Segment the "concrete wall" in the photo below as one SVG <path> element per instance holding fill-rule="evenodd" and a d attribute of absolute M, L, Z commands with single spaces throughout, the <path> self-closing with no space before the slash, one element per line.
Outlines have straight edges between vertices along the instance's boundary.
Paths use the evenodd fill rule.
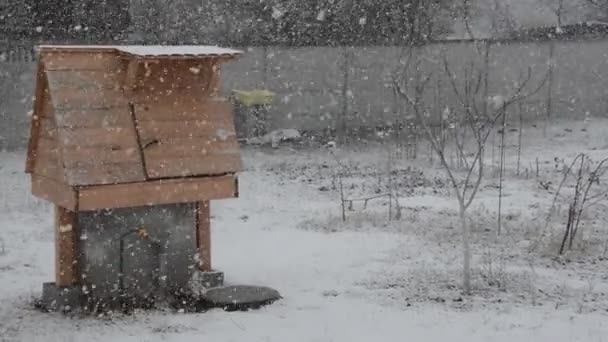
<path fill-rule="evenodd" d="M 249 48 L 243 60 L 227 65 L 224 73 L 225 89 L 265 87 L 275 92 L 277 96 L 269 124 L 270 128 L 295 128 L 303 130 L 318 130 L 329 128 L 387 125 L 402 120 L 408 113 L 391 88 L 391 75 L 398 69 L 397 64 L 404 48 L 396 47 L 330 48 L 325 47 L 284 49 L 286 48 Z M 608 112 L 608 45 L 608 40 L 596 41 L 515 43 L 490 44 L 488 57 L 488 95 L 508 97 L 514 93 L 517 85 L 527 78 L 529 68 L 531 77 L 523 93 L 528 93 L 543 85 L 536 94 L 522 101 L 521 105 L 526 121 L 546 117 L 550 104 L 552 117 L 582 118 L 586 115 L 605 116 Z M 420 68 L 423 74 L 433 74 L 432 79 L 424 97 L 432 113 L 440 113 L 445 107 L 458 108 L 459 102 L 443 69 L 443 60 L 446 56 L 459 88 L 463 85 L 465 69 L 470 68 L 472 61 L 477 68 L 484 65 L 486 43 L 479 43 L 477 50 L 471 42 L 435 43 L 418 49 L 414 52 L 422 59 Z M 513 106 L 510 115 L 514 118 L 518 108 Z M 554 67 L 548 72 L 551 60 Z"/>
<path fill-rule="evenodd" d="M 139 298 L 153 297 L 160 289 L 159 278 L 165 280 L 167 289 L 173 293 L 180 292 L 180 289 L 185 288 L 197 264 L 195 209 L 193 204 L 177 204 L 158 206 L 85 212 L 79 212 L 79 224 L 84 238 L 82 242 L 83 265 L 81 265 L 84 282 L 94 298 L 108 300 L 118 296 L 120 287 L 119 267 L 122 259 L 124 273 L 123 290 L 130 295 Z M 148 232 L 150 239 L 143 239 L 136 234 L 124 234 L 143 227 Z M 122 235 L 123 249 L 119 249 Z"/>
<path fill-rule="evenodd" d="M 392 76 L 404 51 L 402 47 L 304 47 L 300 48 L 266 47 L 245 48 L 245 56 L 223 68 L 224 89 L 227 95 L 233 89 L 267 88 L 277 94 L 268 122 L 269 129 L 290 128 L 315 131 L 332 128 L 388 125 L 401 120 L 409 113 L 390 87 Z M 525 118 L 530 120 L 546 116 L 549 102 L 552 116 L 582 118 L 586 115 L 605 116 L 608 111 L 608 60 L 608 40 L 586 41 L 491 44 L 487 62 L 489 67 L 489 96 L 499 95 L 508 96 L 514 91 L 515 84 L 526 76 L 529 67 L 533 73 L 527 90 L 537 87 L 547 75 L 550 60 L 554 66 L 552 77 L 539 92 L 522 103 Z M 416 53 L 422 60 L 420 68 L 424 74 L 433 73 L 433 79 L 424 97 L 434 115 L 439 115 L 445 107 L 457 108 L 459 103 L 443 70 L 443 57 L 447 57 L 451 70 L 456 76 L 457 84 L 462 85 L 465 70 L 473 61 L 477 67 L 485 63 L 484 53 L 479 54 L 472 42 L 450 42 L 433 44 L 416 49 Z M 12 62 L 0 66 L 19 75 L 15 81 L 1 85 L 11 91 L 0 99 L 0 148 L 12 148 L 23 147 L 27 136 L 27 113 L 31 108 L 30 100 L 34 70 L 31 63 L 26 66 Z M 486 42 L 478 43 L 479 51 L 484 51 Z"/>

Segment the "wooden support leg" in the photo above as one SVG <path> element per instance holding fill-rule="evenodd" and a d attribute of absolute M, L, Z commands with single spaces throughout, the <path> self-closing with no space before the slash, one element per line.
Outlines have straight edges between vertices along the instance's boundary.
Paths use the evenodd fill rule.
<path fill-rule="evenodd" d="M 211 245 L 210 222 L 210 210 L 209 201 L 197 202 L 197 219 L 196 221 L 197 225 L 196 230 L 197 228 L 197 246 L 199 254 L 199 267 L 201 271 L 207 272 L 212 270 L 211 261 Z"/>
<path fill-rule="evenodd" d="M 56 267 L 56 287 L 65 287 L 72 286 L 79 283 L 80 275 L 78 261 L 78 248 L 79 232 L 76 212 L 57 206 L 55 207 L 55 239 L 56 247 L 55 259 Z"/>

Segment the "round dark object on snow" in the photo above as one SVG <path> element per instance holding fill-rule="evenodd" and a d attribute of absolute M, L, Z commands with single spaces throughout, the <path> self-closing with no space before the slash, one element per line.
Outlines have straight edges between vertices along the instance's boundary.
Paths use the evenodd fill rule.
<path fill-rule="evenodd" d="M 240 310 L 246 310 L 250 308 L 257 308 L 271 303 L 282 298 L 277 290 L 267 287 L 243 285 L 237 285 L 235 286 L 230 286 L 213 288 L 208 290 L 202 295 L 202 299 L 217 307 L 222 307 L 227 310 L 231 311 Z"/>

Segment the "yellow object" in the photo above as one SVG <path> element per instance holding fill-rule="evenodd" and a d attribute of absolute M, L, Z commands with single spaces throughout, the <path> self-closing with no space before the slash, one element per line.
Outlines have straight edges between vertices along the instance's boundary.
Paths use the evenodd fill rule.
<path fill-rule="evenodd" d="M 137 234 L 138 234 L 140 238 L 144 239 L 148 239 L 149 237 L 149 235 L 145 227 L 142 227 L 138 229 Z"/>
<path fill-rule="evenodd" d="M 246 106 L 261 105 L 268 105 L 272 103 L 275 94 L 267 90 L 253 90 L 249 91 L 239 90 L 233 90 L 236 99 L 241 103 Z"/>

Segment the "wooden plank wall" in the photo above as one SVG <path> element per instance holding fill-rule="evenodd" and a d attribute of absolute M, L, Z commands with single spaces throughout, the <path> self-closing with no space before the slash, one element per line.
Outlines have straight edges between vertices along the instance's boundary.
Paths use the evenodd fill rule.
<path fill-rule="evenodd" d="M 138 130 L 146 166 L 147 173 L 150 178 L 165 178 L 233 173 L 242 169 L 238 143 L 234 127 L 232 106 L 227 102 L 210 96 L 218 93 L 219 81 L 216 62 L 212 61 L 183 60 L 162 62 L 145 65 L 136 72 L 134 97 L 137 105 L 134 107 Z"/>
<path fill-rule="evenodd" d="M 124 64 L 114 53 L 96 53 L 54 54 L 50 53 L 44 56 L 54 106 L 58 132 L 58 139 L 61 145 L 67 183 L 71 185 L 94 185 L 141 181 L 145 180 L 145 175 L 130 111 L 129 100 L 123 90 L 122 85 L 125 72 Z"/>
<path fill-rule="evenodd" d="M 53 182 L 64 183 L 65 177 L 61 161 L 61 151 L 60 153 L 54 110 L 48 90 L 48 84 L 46 76 L 44 76 L 38 80 L 43 83 L 40 86 L 43 91 L 37 92 L 40 99 L 36 106 L 33 120 L 34 124 L 32 129 L 34 136 L 31 143 L 35 146 L 32 147 L 32 160 L 29 166 L 32 174 L 46 179 Z"/>
<path fill-rule="evenodd" d="M 147 181 L 148 182 L 87 187 L 80 188 L 78 194 L 79 210 L 85 211 L 109 208 L 122 208 L 138 206 L 178 203 L 190 203 L 208 200 L 238 197 L 237 179 L 233 174 L 225 176 L 205 177 Z"/>
<path fill-rule="evenodd" d="M 74 186 L 105 185 L 131 183 L 138 184 L 147 180 L 196 176 L 212 176 L 236 173 L 242 168 L 231 105 L 226 101 L 210 97 L 217 94 L 219 85 L 217 59 L 155 60 L 125 60 L 110 51 L 97 51 L 88 53 L 47 52 L 42 55 L 44 87 L 48 89 L 40 105 L 40 115 L 35 124 L 37 134 L 35 162 L 32 166 L 34 175 Z M 60 198 L 64 194 L 56 194 L 53 198 Z"/>
<path fill-rule="evenodd" d="M 152 178 L 162 178 L 199 175 L 213 175 L 238 172 L 241 168 L 240 153 L 233 122 L 231 104 L 224 102 L 210 100 L 191 103 L 182 100 L 178 105 L 170 104 L 150 104 L 134 106 L 148 175 Z"/>

